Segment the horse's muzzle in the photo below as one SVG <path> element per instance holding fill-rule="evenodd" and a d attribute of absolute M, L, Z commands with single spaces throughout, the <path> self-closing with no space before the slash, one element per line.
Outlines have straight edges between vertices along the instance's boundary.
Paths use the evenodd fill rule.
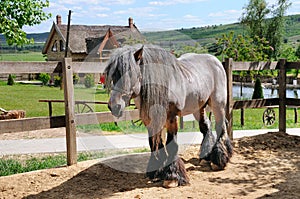
<path fill-rule="evenodd" d="M 109 103 L 108 107 L 110 111 L 111 111 L 113 115 L 117 117 L 121 117 L 123 113 L 123 111 L 121 109 L 121 105 L 117 104 L 112 107 L 111 106 Z"/>

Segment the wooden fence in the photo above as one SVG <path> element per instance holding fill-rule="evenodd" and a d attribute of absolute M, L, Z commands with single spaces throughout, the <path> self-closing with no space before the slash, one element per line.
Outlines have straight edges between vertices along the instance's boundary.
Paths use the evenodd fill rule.
<path fill-rule="evenodd" d="M 228 94 L 226 112 L 226 117 L 228 121 L 228 132 L 230 137 L 233 138 L 233 133 L 232 129 L 233 121 L 232 122 L 233 114 L 233 109 L 255 108 L 259 108 L 261 107 L 279 105 L 279 131 L 286 132 L 286 106 L 300 106 L 300 99 L 286 98 L 286 71 L 290 69 L 300 69 L 300 62 L 287 62 L 286 59 L 281 59 L 277 62 L 235 62 L 231 59 L 226 59 L 223 63 L 227 76 L 227 80 Z M 233 102 L 232 91 L 232 71 L 235 70 L 239 71 L 248 70 L 279 70 L 279 77 L 278 81 L 279 87 L 279 98 L 267 99 L 249 100 L 239 101 Z"/>
<path fill-rule="evenodd" d="M 18 74 L 22 73 L 26 74 L 37 73 L 63 73 L 64 92 L 65 112 L 65 116 L 40 117 L 34 118 L 27 118 L 15 120 L 4 120 L 0 121 L 0 134 L 14 132 L 18 132 L 51 128 L 66 127 L 67 162 L 68 166 L 77 163 L 76 134 L 76 125 L 93 124 L 118 121 L 139 119 L 139 114 L 138 110 L 126 111 L 122 117 L 117 119 L 110 112 L 75 114 L 74 108 L 74 100 L 73 73 L 103 73 L 105 67 L 105 63 L 95 62 L 72 62 L 71 58 L 66 58 L 60 62 L 0 62 L 0 74 Z M 294 62 L 287 62 L 283 59 L 278 62 L 233 62 L 232 59 L 226 59 L 223 64 L 227 74 L 228 96 L 228 103 L 226 109 L 226 116 L 229 124 L 228 128 L 229 136 L 233 138 L 232 123 L 233 109 L 242 108 L 256 108 L 269 105 L 279 105 L 279 130 L 285 132 L 286 130 L 286 105 L 300 105 L 300 100 L 286 98 L 286 69 L 300 69 L 300 63 Z M 270 70 L 279 69 L 279 99 L 250 100 L 234 102 L 232 96 L 232 70 L 265 70 Z"/>
<path fill-rule="evenodd" d="M 103 73 L 105 66 L 105 64 L 98 62 L 72 62 L 71 58 L 66 58 L 61 62 L 0 62 L 0 74 L 17 74 L 22 73 L 26 74 L 37 73 L 63 73 L 64 92 L 65 112 L 65 116 L 40 117 L 32 118 L 27 118 L 15 120 L 0 120 L 0 134 L 14 132 L 18 132 L 53 128 L 66 127 L 67 162 L 68 165 L 74 165 L 77 161 L 76 136 L 76 129 L 75 125 L 95 124 L 109 122 L 140 119 L 138 110 L 125 111 L 122 117 L 116 118 L 109 112 L 102 112 L 78 114 L 75 115 L 74 102 L 73 73 Z"/>

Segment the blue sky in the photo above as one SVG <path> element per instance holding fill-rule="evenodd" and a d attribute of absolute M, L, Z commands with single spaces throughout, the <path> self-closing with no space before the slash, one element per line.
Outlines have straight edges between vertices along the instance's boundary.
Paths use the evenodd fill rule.
<path fill-rule="evenodd" d="M 68 11 L 72 9 L 72 24 L 99 25 L 127 25 L 129 16 L 133 18 L 136 25 L 141 31 L 148 31 L 171 30 L 183 28 L 200 27 L 211 25 L 227 24 L 237 22 L 241 16 L 244 7 L 248 4 L 249 0 L 50 0 L 50 7 L 44 10 L 47 12 L 52 13 L 52 18 L 36 26 L 22 28 L 28 33 L 49 32 L 53 22 L 58 14 L 62 16 L 62 22 L 66 24 L 68 16 Z M 300 0 L 289 0 L 292 4 L 287 13 L 288 15 L 293 14 L 300 14 Z M 277 0 L 267 0 L 269 5 L 273 5 Z"/>

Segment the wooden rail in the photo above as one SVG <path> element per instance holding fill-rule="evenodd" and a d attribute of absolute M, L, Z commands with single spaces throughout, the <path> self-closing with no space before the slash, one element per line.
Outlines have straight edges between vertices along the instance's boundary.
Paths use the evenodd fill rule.
<path fill-rule="evenodd" d="M 0 120 L 0 134 L 18 132 L 38 130 L 45 129 L 65 127 L 66 125 L 65 120 L 65 116 L 53 116 L 51 117 L 38 117 L 18 119 L 6 120 Z M 136 108 L 135 110 L 126 110 L 123 116 L 119 118 L 114 117 L 110 112 L 102 112 L 84 113 L 75 115 L 75 121 L 76 125 L 97 124 L 105 123 L 110 122 L 117 122 L 122 121 L 135 120 L 139 119 L 139 112 Z"/>

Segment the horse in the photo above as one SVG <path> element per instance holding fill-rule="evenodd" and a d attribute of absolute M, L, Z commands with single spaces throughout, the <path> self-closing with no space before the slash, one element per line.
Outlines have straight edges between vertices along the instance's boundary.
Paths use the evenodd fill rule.
<path fill-rule="evenodd" d="M 148 163 L 146 175 L 153 181 L 163 181 L 163 187 L 174 187 L 189 184 L 189 179 L 183 161 L 178 155 L 178 148 L 177 137 L 178 127 L 177 116 L 183 116 L 191 113 L 199 123 L 200 131 L 203 135 L 199 156 L 200 161 L 205 160 L 213 165 L 218 169 L 223 170 L 226 166 L 233 154 L 233 149 L 231 141 L 228 137 L 225 114 L 225 109 L 227 98 L 226 74 L 221 62 L 214 56 L 207 54 L 186 53 L 177 59 L 173 54 L 160 47 L 148 44 L 141 45 L 127 46 L 117 49 L 112 53 L 105 69 L 106 79 L 106 87 L 110 93 L 110 98 L 107 106 L 115 117 L 121 117 L 124 111 L 125 107 L 129 105 L 132 98 L 140 112 L 140 117 L 148 131 L 148 138 L 151 151 L 151 155 Z M 215 117 L 215 132 L 212 131 L 211 123 L 206 114 L 205 109 L 208 105 Z"/>

